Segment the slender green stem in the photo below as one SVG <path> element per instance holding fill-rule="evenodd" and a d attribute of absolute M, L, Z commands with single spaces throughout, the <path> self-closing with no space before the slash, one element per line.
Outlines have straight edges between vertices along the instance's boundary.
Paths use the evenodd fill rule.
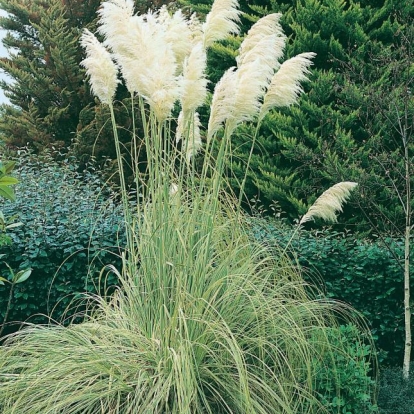
<path fill-rule="evenodd" d="M 13 295 L 15 283 L 11 283 L 11 287 L 10 290 L 7 304 L 5 314 L 2 325 L 1 324 L 0 331 L 0 339 L 1 339 L 4 328 L 8 319 L 9 311 L 10 313 L 11 302 Z"/>
<path fill-rule="evenodd" d="M 131 113 L 132 127 L 133 153 L 132 167 L 134 174 L 134 178 L 136 186 L 137 194 L 139 193 L 140 182 L 139 175 L 139 169 L 138 162 L 139 156 L 138 151 L 138 147 L 136 131 L 135 109 L 134 100 L 134 95 L 135 94 L 131 93 Z"/>
<path fill-rule="evenodd" d="M 150 135 L 149 124 L 146 113 L 145 108 L 145 103 L 143 98 L 140 94 L 138 98 L 142 124 L 143 130 L 146 156 L 147 168 L 146 166 L 147 180 L 149 183 L 150 175 L 150 171 L 152 171 L 152 164 L 151 155 L 149 152 L 150 144 L 151 146 L 150 139 Z M 145 181 L 145 177 L 144 179 L 143 181 Z"/>
<path fill-rule="evenodd" d="M 283 252 L 281 254 L 282 259 L 285 255 L 288 249 L 295 237 L 298 233 L 301 227 L 301 224 L 298 224 L 292 234 L 284 248 Z"/>
<path fill-rule="evenodd" d="M 238 204 L 238 208 L 240 209 L 247 179 L 248 171 L 249 170 L 252 157 L 256 142 L 262 119 L 260 118 L 257 123 L 254 134 L 252 140 L 249 154 L 246 166 L 246 168 L 244 176 L 240 189 Z"/>
<path fill-rule="evenodd" d="M 125 226 L 127 242 L 127 247 L 128 251 L 133 252 L 133 239 L 131 229 L 131 212 L 130 212 L 128 196 L 124 174 L 123 159 L 117 128 L 113 105 L 112 106 L 112 102 L 109 106 L 110 110 L 114 139 L 117 157 L 118 169 L 120 182 L 122 203 L 123 205 Z"/>
<path fill-rule="evenodd" d="M 207 229 L 210 229 L 207 235 L 207 247 L 204 252 L 205 254 L 204 263 L 207 267 L 208 254 L 212 240 L 212 236 L 214 228 L 214 223 L 218 207 L 220 204 L 220 191 L 223 178 L 225 162 L 224 161 L 227 153 L 229 140 L 230 140 L 230 134 L 226 126 L 223 137 L 221 142 L 216 160 L 216 166 L 213 170 L 212 183 L 212 188 L 211 192 L 207 192 L 206 196 L 210 198 L 211 202 L 205 203 L 205 207 L 209 209 L 209 213 L 207 216 L 209 221 Z"/>

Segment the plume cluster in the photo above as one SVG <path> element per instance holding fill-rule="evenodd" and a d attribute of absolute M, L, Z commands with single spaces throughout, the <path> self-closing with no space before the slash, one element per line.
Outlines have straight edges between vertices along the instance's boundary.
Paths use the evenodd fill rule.
<path fill-rule="evenodd" d="M 203 33 L 204 45 L 206 48 L 211 46 L 214 42 L 225 39 L 229 33 L 237 34 L 239 31 L 238 22 L 240 21 L 239 17 L 241 13 L 237 8 L 238 4 L 238 0 L 216 0 L 213 4 L 211 10 L 208 14 L 205 22 L 203 26 Z"/>
<path fill-rule="evenodd" d="M 239 32 L 240 13 L 237 0 L 216 0 L 203 23 L 194 15 L 187 17 L 179 10 L 172 14 L 165 6 L 156 12 L 150 11 L 144 15 L 135 15 L 133 0 L 108 0 L 103 2 L 99 10 L 99 33 L 105 38 L 102 46 L 90 32 L 85 31 L 82 37 L 82 44 L 87 50 L 88 57 L 82 62 L 91 78 L 92 91 L 105 103 L 111 103 L 117 83 L 113 61 L 117 64 L 130 94 L 141 96 L 150 107 L 156 118 L 161 123 L 169 118 L 178 102 L 182 113 L 176 140 L 187 140 L 183 132 L 191 130 L 193 145 L 183 145 L 191 150 L 186 153 L 186 159 L 195 155 L 201 145 L 202 131 L 195 115 L 197 109 L 206 102 L 208 82 L 206 78 L 207 50 L 215 42 Z M 206 134 L 208 142 L 224 126 L 229 137 L 240 123 L 262 119 L 272 108 L 293 105 L 302 92 L 301 82 L 306 81 L 314 53 L 302 53 L 282 63 L 286 37 L 280 24 L 281 13 L 272 13 L 258 20 L 250 29 L 240 46 L 235 67 L 228 69 L 216 86 L 212 97 Z M 104 71 L 100 61 L 111 62 L 112 68 Z M 101 71 L 101 78 L 93 74 Z"/>
<path fill-rule="evenodd" d="M 243 41 L 239 49 L 239 53 L 236 59 L 237 67 L 229 69 L 224 75 L 222 79 L 216 86 L 212 101 L 207 137 L 212 138 L 224 124 L 227 129 L 227 134 L 231 134 L 240 123 L 257 119 L 261 120 L 272 108 L 293 105 L 302 92 L 301 83 L 306 80 L 314 53 L 304 53 L 294 57 L 280 64 L 286 42 L 286 38 L 280 25 L 280 13 L 274 13 L 259 19 L 252 27 Z"/>

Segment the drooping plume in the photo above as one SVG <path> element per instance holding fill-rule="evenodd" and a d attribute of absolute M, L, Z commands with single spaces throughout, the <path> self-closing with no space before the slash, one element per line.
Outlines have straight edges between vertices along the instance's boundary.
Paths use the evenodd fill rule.
<path fill-rule="evenodd" d="M 115 94 L 118 83 L 117 75 L 118 71 L 116 66 L 112 59 L 110 54 L 106 49 L 90 31 L 86 29 L 84 29 L 81 39 L 81 45 L 85 48 L 87 57 L 80 64 L 85 67 L 90 80 L 91 89 L 94 95 L 98 97 L 102 103 L 109 104 L 111 103 Z"/>
<path fill-rule="evenodd" d="M 262 99 L 269 82 L 269 66 L 265 64 L 262 60 L 256 59 L 254 61 L 242 64 L 236 71 L 236 86 L 233 92 L 234 96 L 234 104 L 231 118 L 229 118 L 227 127 L 230 135 L 240 123 L 247 121 L 252 121 L 258 115 L 261 105 Z"/>
<path fill-rule="evenodd" d="M 112 52 L 123 53 L 129 54 L 130 46 L 126 41 L 131 34 L 130 19 L 134 13 L 134 2 L 131 0 L 109 0 L 102 3 L 98 11 L 99 21 L 98 32 L 104 36 L 105 40 L 105 44 L 109 47 Z"/>
<path fill-rule="evenodd" d="M 283 55 L 285 43 L 285 37 L 279 22 L 281 14 L 270 14 L 257 21 L 252 27 L 243 41 L 239 49 L 239 54 L 236 59 L 239 73 L 239 86 L 237 90 L 236 107 L 240 107 L 241 110 L 239 122 L 252 119 L 258 112 L 263 100 L 263 95 L 275 72 L 280 67 L 279 60 Z M 250 94 L 250 98 L 245 98 Z M 250 105 L 250 109 L 246 108 Z"/>
<path fill-rule="evenodd" d="M 162 27 L 163 25 L 165 32 L 165 39 L 171 46 L 173 50 L 178 67 L 181 69 L 185 58 L 190 54 L 193 44 L 193 33 L 190 27 L 189 22 L 180 9 L 171 16 L 166 6 L 164 6 L 160 9 L 158 21 Z"/>
<path fill-rule="evenodd" d="M 215 87 L 210 110 L 210 115 L 208 125 L 207 140 L 209 141 L 218 130 L 219 130 L 226 120 L 233 117 L 235 101 L 235 91 L 237 87 L 237 74 L 234 67 L 227 70 Z"/>
<path fill-rule="evenodd" d="M 354 182 L 341 182 L 334 185 L 324 192 L 309 209 L 307 213 L 302 218 L 299 223 L 300 225 L 317 217 L 329 222 L 337 222 L 336 212 L 342 212 L 342 205 L 349 197 L 352 191 L 358 184 Z"/>
<path fill-rule="evenodd" d="M 280 24 L 281 13 L 272 13 L 258 20 L 251 28 L 248 32 L 239 49 L 238 55 L 236 59 L 238 66 L 241 66 L 246 59 L 252 61 L 258 54 L 262 55 L 262 58 L 266 57 L 271 63 L 272 67 L 276 67 L 276 63 L 272 60 L 277 60 L 282 57 L 285 44 L 286 37 Z M 269 36 L 272 39 L 265 41 Z"/>

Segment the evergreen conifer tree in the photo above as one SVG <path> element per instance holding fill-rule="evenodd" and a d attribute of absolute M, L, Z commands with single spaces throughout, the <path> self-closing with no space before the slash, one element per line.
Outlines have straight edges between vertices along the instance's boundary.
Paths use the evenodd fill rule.
<path fill-rule="evenodd" d="M 0 18 L 0 27 L 8 32 L 3 41 L 11 56 L 0 59 L 0 68 L 11 77 L 12 82 L 1 81 L 0 86 L 12 104 L 3 104 L 0 109 L 0 137 L 6 144 L 19 147 L 28 144 L 37 151 L 49 146 L 65 150 L 72 146 L 79 158 L 92 156 L 115 158 L 115 153 L 112 141 L 109 137 L 113 132 L 106 127 L 108 117 L 101 105 L 94 100 L 85 81 L 85 74 L 79 63 L 84 57 L 79 45 L 79 38 L 83 28 L 95 29 L 97 17 L 96 12 L 102 0 L 32 0 L 28 1 L 10 0 L 0 0 L 0 8 L 8 12 L 7 16 Z M 151 6 L 157 7 L 167 2 L 160 0 L 151 3 L 147 0 L 136 0 L 137 10 L 145 11 Z M 120 103 L 118 110 L 120 114 L 120 123 L 127 118 Z"/>
<path fill-rule="evenodd" d="M 42 1 L 22 2 L 15 0 L 1 0 L 0 5 L 9 15 L 0 19 L 0 26 L 9 31 L 3 42 L 11 53 L 10 57 L 0 59 L 0 67 L 13 79 L 12 83 L 2 82 L 1 86 L 12 105 L 3 105 L 0 126 L 1 134 L 5 141 L 21 146 L 31 143 L 40 148 L 51 144 L 68 146 L 74 137 L 78 122 L 78 113 L 90 100 L 84 85 L 82 72 L 79 67 L 80 55 L 77 44 L 79 29 L 70 22 L 65 4 L 60 1 Z M 73 16 L 73 20 L 81 23 L 80 17 Z M 80 10 L 82 10 L 81 2 L 77 1 Z M 99 3 L 95 1 L 94 7 Z"/>
<path fill-rule="evenodd" d="M 255 200 L 266 210 L 277 208 L 286 217 L 293 220 L 305 213 L 307 208 L 315 199 L 315 194 L 337 182 L 348 180 L 360 182 L 360 192 L 343 217 L 344 221 L 353 224 L 355 229 L 365 232 L 371 228 L 364 215 L 373 213 L 369 206 L 368 195 L 380 200 L 380 207 L 403 219 L 398 203 L 390 202 L 389 194 L 385 194 L 383 172 L 372 170 L 371 156 L 381 137 L 370 128 L 369 118 L 374 119 L 375 115 L 370 102 L 371 98 L 361 85 L 361 76 L 375 83 L 375 90 L 387 90 L 387 74 L 395 66 L 390 60 L 387 64 L 381 57 L 388 54 L 398 46 L 398 39 L 407 26 L 407 19 L 414 10 L 413 1 L 405 2 L 403 8 L 396 0 L 388 0 L 384 2 L 329 0 L 292 0 L 280 2 L 270 2 L 263 7 L 247 4 L 245 17 L 253 21 L 259 15 L 277 12 L 283 12 L 282 25 L 290 39 L 285 50 L 287 58 L 308 50 L 316 52 L 310 83 L 305 85 L 306 93 L 301 98 L 299 105 L 271 113 L 264 120 L 258 136 L 258 147 L 251 160 L 246 187 L 246 203 Z M 248 125 L 242 125 L 233 144 L 236 149 L 234 158 L 228 164 L 235 176 L 230 182 L 236 191 L 244 176 L 248 157 L 249 141 L 254 133 Z M 216 72 L 222 69 L 225 60 L 227 67 L 232 65 L 233 51 L 239 45 L 227 45 L 217 50 L 213 50 L 211 58 Z"/>

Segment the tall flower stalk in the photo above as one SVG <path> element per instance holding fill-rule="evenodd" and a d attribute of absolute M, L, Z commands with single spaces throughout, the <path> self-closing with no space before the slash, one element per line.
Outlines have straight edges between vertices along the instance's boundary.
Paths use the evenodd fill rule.
<path fill-rule="evenodd" d="M 90 82 L 92 92 L 98 97 L 103 104 L 108 104 L 110 111 L 117 158 L 122 201 L 123 205 L 124 217 L 128 248 L 132 247 L 132 238 L 130 226 L 131 221 L 130 210 L 128 204 L 128 197 L 124 172 L 123 157 L 119 138 L 116 123 L 113 105 L 113 101 L 119 81 L 117 77 L 118 73 L 117 68 L 112 59 L 111 55 L 108 51 L 89 30 L 85 29 L 81 39 L 81 44 L 85 49 L 86 53 L 86 57 L 81 63 L 87 70 Z"/>

